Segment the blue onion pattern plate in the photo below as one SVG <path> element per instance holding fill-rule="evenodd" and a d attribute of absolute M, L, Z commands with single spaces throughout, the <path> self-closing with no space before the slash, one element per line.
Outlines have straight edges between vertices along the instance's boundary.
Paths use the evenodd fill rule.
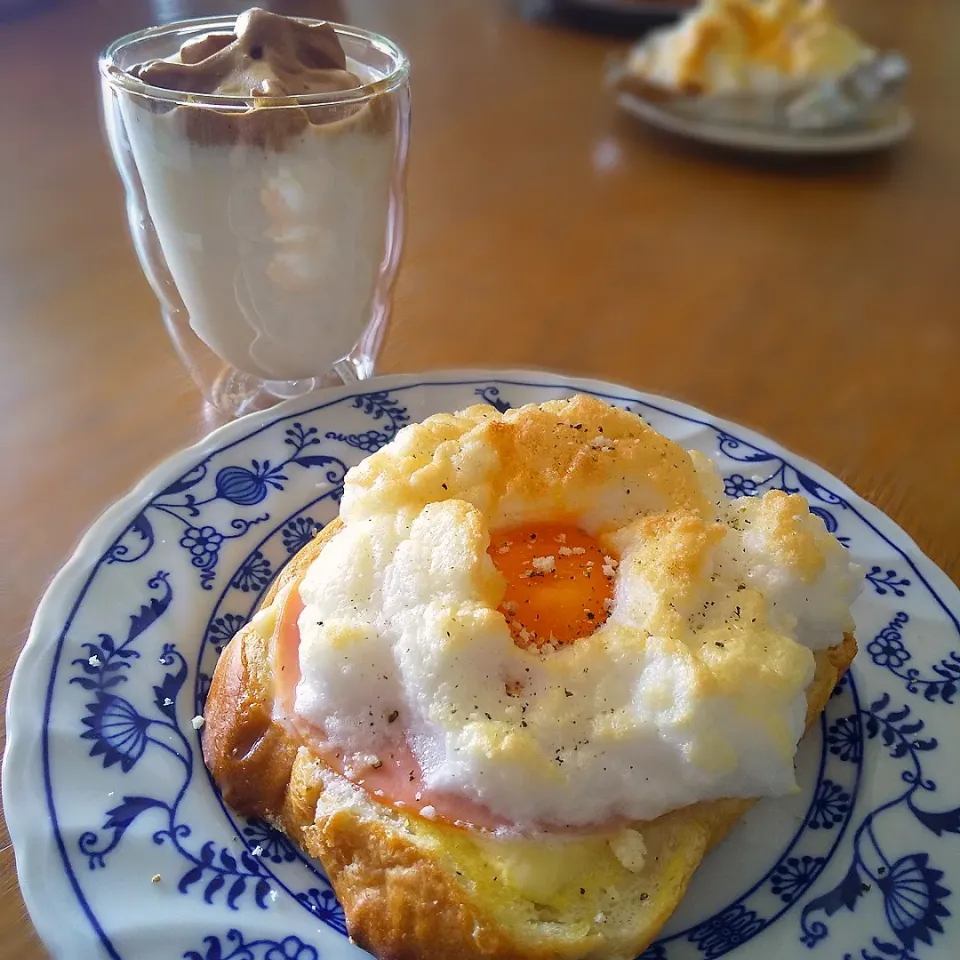
<path fill-rule="evenodd" d="M 137 960 L 343 960 L 364 955 L 345 937 L 344 916 L 319 866 L 262 823 L 239 818 L 222 804 L 202 763 L 193 717 L 201 711 L 218 652 L 251 613 L 283 563 L 336 514 L 346 469 L 387 442 L 407 421 L 482 401 L 504 408 L 584 391 L 631 408 L 662 432 L 717 459 L 732 496 L 778 488 L 801 493 L 866 570 L 865 590 L 855 609 L 861 653 L 797 755 L 801 790 L 791 797 L 761 802 L 701 867 L 683 904 L 642 960 L 708 960 L 732 954 L 738 960 L 920 960 L 960 957 L 960 747 L 950 738 L 960 719 L 960 593 L 897 526 L 837 480 L 766 439 L 681 404 L 600 382 L 571 380 L 542 373 L 456 373 L 384 378 L 306 398 L 231 424 L 163 464 L 93 526 L 42 602 L 10 690 L 3 797 L 25 899 L 42 937 L 56 957 Z"/>

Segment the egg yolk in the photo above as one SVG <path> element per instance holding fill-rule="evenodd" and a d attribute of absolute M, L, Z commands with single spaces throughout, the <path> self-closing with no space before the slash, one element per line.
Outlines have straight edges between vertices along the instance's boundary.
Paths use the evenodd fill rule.
<path fill-rule="evenodd" d="M 597 540 L 574 525 L 540 522 L 494 532 L 488 551 L 495 565 L 506 581 L 506 591 L 499 609 L 506 619 L 515 642 L 522 647 L 569 644 L 590 634 L 608 618 L 613 596 L 613 576 L 618 561 L 603 550 Z"/>

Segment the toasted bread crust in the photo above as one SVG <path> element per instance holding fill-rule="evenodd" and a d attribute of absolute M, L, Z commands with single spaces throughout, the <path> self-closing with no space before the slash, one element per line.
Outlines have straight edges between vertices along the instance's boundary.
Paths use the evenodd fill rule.
<path fill-rule="evenodd" d="M 468 885 L 417 846 L 401 826 L 407 813 L 376 813 L 382 806 L 367 797 L 366 806 L 328 804 L 321 797 L 334 785 L 363 794 L 304 746 L 273 716 L 272 637 L 264 637 L 251 623 L 242 628 L 222 653 L 207 697 L 203 743 L 204 758 L 227 803 L 244 816 L 260 816 L 284 831 L 310 855 L 319 858 L 344 909 L 352 940 L 383 960 L 423 960 L 429 956 L 451 960 L 611 960 L 636 956 L 651 943 L 675 908 L 703 855 L 722 840 L 756 801 L 747 799 L 730 799 L 699 803 L 637 827 L 644 834 L 655 828 L 672 860 L 666 868 L 672 883 L 669 897 L 653 894 L 645 904 L 643 927 L 627 940 L 614 940 L 597 932 L 545 942 L 542 938 L 519 939 L 472 895 Z M 807 729 L 823 711 L 835 685 L 848 669 L 857 649 L 853 636 L 847 634 L 841 644 L 816 654 L 816 674 L 807 692 Z M 262 603 L 268 607 L 282 590 L 298 582 L 326 544 L 343 527 L 339 520 L 330 523 L 284 567 Z"/>
<path fill-rule="evenodd" d="M 289 786 L 291 770 L 299 745 L 292 739 L 288 730 L 272 716 L 274 699 L 270 643 L 248 624 L 237 633 L 221 654 L 209 690 L 204 715 L 203 753 L 205 762 L 229 805 L 246 816 L 276 817 L 283 806 Z M 299 581 L 323 547 L 343 525 L 336 520 L 328 525 L 283 568 L 265 596 L 261 607 L 270 606 L 280 590 Z"/>

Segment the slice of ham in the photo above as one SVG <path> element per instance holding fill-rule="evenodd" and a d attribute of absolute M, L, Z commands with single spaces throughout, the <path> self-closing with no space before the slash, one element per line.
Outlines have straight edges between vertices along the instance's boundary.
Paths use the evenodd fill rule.
<path fill-rule="evenodd" d="M 274 630 L 274 672 L 276 687 L 275 712 L 278 718 L 296 730 L 303 742 L 329 766 L 368 792 L 373 799 L 388 806 L 419 811 L 426 807 L 432 818 L 452 825 L 492 830 L 510 825 L 477 802 L 454 794 L 428 789 L 423 782 L 422 769 L 408 743 L 405 729 L 398 729 L 394 742 L 386 743 L 377 756 L 379 766 L 366 766 L 361 770 L 346 767 L 342 752 L 327 741 L 323 730 L 298 716 L 295 710 L 296 688 L 300 678 L 299 652 L 300 636 L 298 621 L 304 607 L 299 590 L 299 583 L 295 583 L 276 600 L 281 606 Z"/>

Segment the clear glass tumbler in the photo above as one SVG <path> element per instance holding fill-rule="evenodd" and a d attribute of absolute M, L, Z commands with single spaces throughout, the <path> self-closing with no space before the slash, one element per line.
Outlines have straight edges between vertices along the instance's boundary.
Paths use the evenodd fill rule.
<path fill-rule="evenodd" d="M 409 133 L 410 105 L 407 58 L 390 40 L 357 28 L 333 24 L 346 54 L 347 68 L 363 81 L 358 89 L 306 96 L 263 99 L 186 93 L 149 86 L 128 72 L 136 63 L 173 56 L 184 41 L 211 32 L 232 32 L 234 19 L 218 17 L 184 21 L 137 32 L 112 43 L 99 60 L 106 134 L 125 188 L 129 225 L 142 267 L 161 304 L 164 320 L 177 350 L 206 399 L 223 414 L 235 417 L 320 387 L 371 376 L 388 320 L 391 290 L 403 241 L 404 179 Z"/>

